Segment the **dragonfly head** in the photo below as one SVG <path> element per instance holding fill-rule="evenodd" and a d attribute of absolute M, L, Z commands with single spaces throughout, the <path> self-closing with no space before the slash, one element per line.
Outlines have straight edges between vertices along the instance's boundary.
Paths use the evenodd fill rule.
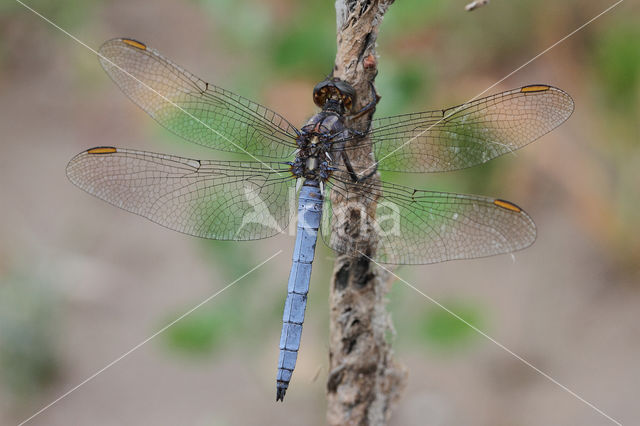
<path fill-rule="evenodd" d="M 340 114 L 350 111 L 355 102 L 355 98 L 356 94 L 354 89 L 347 83 L 337 78 L 327 78 L 316 85 L 313 91 L 313 98 L 316 105 L 324 110 L 329 110 L 334 111 Z"/>

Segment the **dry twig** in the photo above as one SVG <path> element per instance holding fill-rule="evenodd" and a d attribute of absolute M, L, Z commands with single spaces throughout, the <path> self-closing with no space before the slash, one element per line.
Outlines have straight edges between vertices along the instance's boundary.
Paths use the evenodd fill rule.
<path fill-rule="evenodd" d="M 465 6 L 465 10 L 468 11 L 472 11 L 483 6 L 487 5 L 489 2 L 489 0 L 474 0 Z"/>
<path fill-rule="evenodd" d="M 330 368 L 327 386 L 328 411 L 327 420 L 330 425 L 382 425 L 388 423 L 393 405 L 397 401 L 406 381 L 406 370 L 393 361 L 391 347 L 384 335 L 393 328 L 385 308 L 386 298 L 391 280 L 389 274 L 378 268 L 365 257 L 356 258 L 343 255 L 336 259 L 330 288 Z M 393 0 L 336 0 L 337 24 L 337 51 L 333 75 L 351 84 L 356 90 L 356 111 L 374 99 L 370 84 L 374 82 L 377 73 L 376 38 L 384 15 Z M 354 152 L 350 151 L 350 160 L 357 169 L 363 170 L 372 164 L 373 159 L 370 147 Z M 375 204 L 363 198 L 362 202 L 369 211 L 375 211 Z M 366 116 L 356 119 L 354 125 L 361 125 L 371 118 Z M 369 253 L 375 250 L 376 241 L 370 241 Z M 377 174 L 371 179 L 379 179 Z"/>

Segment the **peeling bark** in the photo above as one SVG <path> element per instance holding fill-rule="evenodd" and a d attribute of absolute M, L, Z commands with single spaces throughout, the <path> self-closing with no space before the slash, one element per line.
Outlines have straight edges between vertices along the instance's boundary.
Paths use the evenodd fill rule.
<path fill-rule="evenodd" d="M 391 285 L 390 275 L 369 261 L 366 256 L 357 257 L 342 255 L 336 259 L 330 289 L 330 369 L 327 384 L 327 399 L 328 403 L 327 420 L 330 425 L 383 425 L 388 423 L 394 404 L 398 399 L 406 381 L 406 370 L 394 362 L 392 349 L 386 337 L 394 332 L 390 318 L 385 308 L 386 302 L 385 296 Z M 356 91 L 356 102 L 353 110 L 357 111 L 374 100 L 377 95 L 372 88 L 377 72 L 376 42 L 379 28 L 385 13 L 393 0 L 336 0 L 337 29 L 337 52 L 333 75 L 349 83 Z M 356 170 L 363 170 L 374 164 L 371 148 L 367 147 L 350 152 L 350 160 Z M 353 120 L 350 124 L 360 129 L 371 119 L 370 114 Z M 366 205 L 368 211 L 375 211 L 375 203 L 363 198 L 362 203 Z M 372 240 L 363 252 L 374 253 L 377 242 Z M 376 173 L 371 179 L 378 180 L 380 176 Z M 332 203 L 339 203 L 340 199 L 332 199 Z"/>

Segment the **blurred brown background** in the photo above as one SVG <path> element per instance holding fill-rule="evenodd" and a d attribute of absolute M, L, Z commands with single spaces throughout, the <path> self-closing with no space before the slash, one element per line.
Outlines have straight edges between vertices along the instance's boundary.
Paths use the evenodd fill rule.
<path fill-rule="evenodd" d="M 248 243 L 210 242 L 172 232 L 106 204 L 78 190 L 65 177 L 66 162 L 81 150 L 98 145 L 112 145 L 203 158 L 219 158 L 218 154 L 181 141 L 159 127 L 121 93 L 101 69 L 95 55 L 18 4 L 8 1 L 0 5 L 0 281 L 0 424 L 17 424 L 279 249 L 282 254 L 31 421 L 35 425 L 93 424 L 289 425 L 324 424 L 324 390 L 327 373 L 327 289 L 332 253 L 323 246 L 317 255 L 299 363 L 285 404 L 276 404 L 274 383 L 281 314 L 294 239 L 288 236 Z M 490 93 L 532 83 L 549 83 L 572 94 L 577 110 L 565 125 L 523 150 L 474 169 L 436 176 L 384 177 L 421 188 L 499 196 L 522 205 L 538 223 L 538 239 L 533 247 L 511 256 L 398 269 L 399 274 L 622 423 L 640 423 L 640 360 L 640 242 L 637 213 L 640 202 L 640 6 L 628 0 L 496 87 Z M 335 50 L 334 2 L 199 0 L 31 1 L 27 3 L 94 48 L 111 37 L 126 36 L 142 40 L 202 78 L 267 105 L 299 124 L 314 112 L 310 89 L 330 71 Z M 399 0 L 391 8 L 380 31 L 379 116 L 445 107 L 466 101 L 613 3 L 593 0 L 495 2 L 472 13 L 464 12 L 465 1 Z M 607 419 L 398 282 L 389 294 L 397 359 L 409 368 L 409 385 L 393 417 L 393 425 L 605 425 Z"/>

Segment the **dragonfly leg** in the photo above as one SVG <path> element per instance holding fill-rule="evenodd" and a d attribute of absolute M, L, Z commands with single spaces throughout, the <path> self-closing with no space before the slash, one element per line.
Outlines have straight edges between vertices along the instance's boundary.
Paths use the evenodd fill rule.
<path fill-rule="evenodd" d="M 362 109 L 355 113 L 350 115 L 350 119 L 356 119 L 370 112 L 373 113 L 378 102 L 380 101 L 381 97 L 378 95 L 372 82 L 369 82 L 371 90 L 373 96 L 373 100 L 362 108 Z"/>
<path fill-rule="evenodd" d="M 372 168 L 372 171 L 362 176 L 358 176 L 353 167 L 348 157 L 344 151 L 342 151 L 342 159 L 353 182 L 358 183 L 365 181 L 373 176 L 377 171 L 377 167 L 378 163 L 377 162 L 372 166 L 366 169 Z"/>

